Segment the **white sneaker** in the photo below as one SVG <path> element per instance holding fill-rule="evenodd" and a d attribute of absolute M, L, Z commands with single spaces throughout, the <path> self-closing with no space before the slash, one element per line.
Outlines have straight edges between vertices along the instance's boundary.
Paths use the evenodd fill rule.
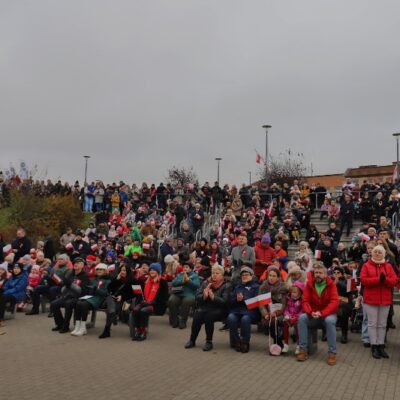
<path fill-rule="evenodd" d="M 80 320 L 75 322 L 75 326 L 73 331 L 71 333 L 72 336 L 76 336 L 79 331 L 80 331 L 81 322 Z"/>
<path fill-rule="evenodd" d="M 287 353 L 289 351 L 289 347 L 288 344 L 284 343 L 282 351 L 282 353 Z"/>
<path fill-rule="evenodd" d="M 86 323 L 86 321 L 81 321 L 80 328 L 80 330 L 74 335 L 77 336 L 83 336 L 87 334 Z"/>
<path fill-rule="evenodd" d="M 300 347 L 301 346 L 297 345 L 296 344 L 295 355 L 298 355 L 300 351 Z"/>

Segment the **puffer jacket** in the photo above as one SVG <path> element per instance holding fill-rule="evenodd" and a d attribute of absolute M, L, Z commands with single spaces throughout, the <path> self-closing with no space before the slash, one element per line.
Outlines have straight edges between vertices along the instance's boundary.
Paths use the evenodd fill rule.
<path fill-rule="evenodd" d="M 327 283 L 326 287 L 319 297 L 314 285 L 314 276 L 312 272 L 308 273 L 308 278 L 305 289 L 303 293 L 302 300 L 303 311 L 309 315 L 313 312 L 317 311 L 321 312 L 323 318 L 333 314 L 336 314 L 339 306 L 339 299 L 336 285 L 331 278 L 327 277 L 326 279 Z"/>
<path fill-rule="evenodd" d="M 173 287 L 177 287 L 182 286 L 183 288 L 182 292 L 180 293 L 175 294 L 180 297 L 188 297 L 194 299 L 195 299 L 196 293 L 200 286 L 200 280 L 197 274 L 192 271 L 187 275 L 189 275 L 189 279 L 190 280 L 185 283 L 183 283 L 182 279 L 183 281 L 184 272 L 179 273 L 176 278 L 172 281 L 172 285 Z"/>
<path fill-rule="evenodd" d="M 392 266 L 387 262 L 380 264 L 375 263 L 370 259 L 362 266 L 361 270 L 360 279 L 363 286 L 363 300 L 365 304 L 376 305 L 388 305 L 392 304 L 392 290 L 398 280 Z M 385 275 L 386 279 L 381 284 L 380 279 L 381 272 Z"/>
<path fill-rule="evenodd" d="M 13 275 L 4 283 L 3 289 L 3 294 L 13 296 L 17 302 L 24 301 L 26 294 L 26 289 L 28 285 L 28 277 L 27 273 L 23 272 L 17 276 Z"/>
<path fill-rule="evenodd" d="M 234 287 L 229 297 L 229 304 L 230 312 L 244 315 L 248 315 L 254 320 L 259 320 L 259 309 L 248 310 L 244 301 L 257 296 L 259 291 L 259 285 L 255 279 L 251 281 L 246 283 L 241 282 Z M 239 293 L 243 293 L 243 301 L 237 301 L 237 296 Z"/>

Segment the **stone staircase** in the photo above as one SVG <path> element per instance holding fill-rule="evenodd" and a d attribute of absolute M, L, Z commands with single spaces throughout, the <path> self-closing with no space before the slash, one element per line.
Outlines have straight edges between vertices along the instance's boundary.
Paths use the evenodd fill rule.
<path fill-rule="evenodd" d="M 326 217 L 320 222 L 320 211 L 316 209 L 311 216 L 310 223 L 315 225 L 319 232 L 329 230 L 329 225 Z M 344 232 L 341 238 L 341 243 L 342 241 L 347 248 L 351 245 L 351 240 L 354 235 L 358 233 L 362 225 L 361 221 L 355 220 L 353 222 L 353 227 L 348 238 Z M 289 245 L 288 252 L 288 258 L 293 261 L 295 252 L 298 251 L 298 244 L 293 243 Z M 301 235 L 301 240 L 305 239 L 306 232 L 303 229 Z"/>

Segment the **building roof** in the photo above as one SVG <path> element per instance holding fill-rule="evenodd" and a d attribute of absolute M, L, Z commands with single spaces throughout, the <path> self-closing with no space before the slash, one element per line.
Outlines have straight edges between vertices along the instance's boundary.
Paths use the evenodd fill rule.
<path fill-rule="evenodd" d="M 362 177 L 377 176 L 392 175 L 395 167 L 395 162 L 394 164 L 381 166 L 373 165 L 361 166 L 357 168 L 348 168 L 343 175 L 347 178 L 353 178 Z"/>

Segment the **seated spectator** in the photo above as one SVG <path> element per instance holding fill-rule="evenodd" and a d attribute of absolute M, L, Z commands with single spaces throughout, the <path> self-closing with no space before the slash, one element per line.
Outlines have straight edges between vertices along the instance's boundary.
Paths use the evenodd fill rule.
<path fill-rule="evenodd" d="M 168 285 L 166 281 L 161 278 L 161 265 L 158 263 L 152 263 L 149 267 L 149 274 L 147 280 L 142 283 L 142 295 L 136 297 L 133 309 L 130 317 L 133 330 L 133 335 L 132 340 L 137 341 L 142 341 L 146 339 L 150 315 L 162 315 L 165 313 L 168 299 Z"/>
<path fill-rule="evenodd" d="M 297 355 L 297 361 L 304 361 L 308 359 L 308 340 L 309 328 L 325 328 L 328 344 L 328 356 L 327 361 L 328 365 L 336 365 L 336 330 L 337 312 L 339 305 L 339 301 L 337 289 L 335 283 L 327 275 L 327 271 L 325 267 L 322 263 L 317 263 L 314 267 L 314 271 L 310 271 L 305 289 L 303 293 L 302 302 L 304 312 L 298 319 L 299 341 L 300 350 Z"/>
<path fill-rule="evenodd" d="M 185 329 L 190 310 L 191 308 L 195 306 L 195 299 L 196 293 L 200 286 L 200 281 L 198 275 L 193 272 L 193 264 L 187 261 L 183 263 L 183 270 L 172 282 L 171 294 L 168 301 L 169 315 L 169 323 L 174 328 Z"/>
<path fill-rule="evenodd" d="M 230 333 L 230 346 L 240 352 L 245 353 L 249 352 L 251 332 L 251 324 L 260 320 L 260 315 L 258 309 L 248 309 L 246 305 L 245 301 L 258 295 L 259 285 L 255 279 L 254 281 L 254 273 L 252 269 L 246 266 L 241 268 L 240 274 L 241 282 L 234 287 L 229 297 L 229 307 L 230 309 L 227 321 Z"/>
<path fill-rule="evenodd" d="M 76 257 L 74 261 L 73 269 L 66 272 L 63 281 L 63 285 L 61 289 L 61 296 L 57 299 L 53 300 L 50 305 L 50 309 L 55 321 L 55 326 L 52 330 L 63 334 L 69 332 L 70 321 L 77 302 L 79 297 L 84 296 L 90 283 L 89 279 L 84 270 L 84 259 Z M 64 317 L 61 312 L 61 308 L 65 308 Z"/>
<path fill-rule="evenodd" d="M 69 269 L 67 264 L 69 260 L 68 256 L 64 254 L 59 255 L 56 263 L 52 269 L 49 275 L 43 275 L 40 284 L 32 291 L 32 307 L 30 311 L 25 314 L 28 315 L 34 315 L 39 314 L 39 308 L 40 304 L 41 296 L 44 296 L 48 298 L 51 303 L 61 292 L 62 283 L 66 273 Z"/>
<path fill-rule="evenodd" d="M 107 288 L 110 281 L 108 275 L 107 265 L 101 263 L 96 266 L 96 277 L 92 281 L 88 289 L 89 295 L 85 296 L 77 301 L 75 311 L 75 318 L 76 320 L 74 329 L 71 333 L 72 336 L 82 336 L 87 334 L 86 323 L 89 311 L 98 309 L 103 303 L 107 295 Z"/>
<path fill-rule="evenodd" d="M 5 311 L 8 303 L 11 310 L 13 309 L 17 303 L 23 301 L 26 295 L 26 290 L 28 283 L 27 277 L 27 273 L 23 272 L 19 264 L 15 264 L 12 270 L 11 276 L 6 280 L 3 279 L 4 284 L 0 290 L 0 323 L 3 323 Z"/>
<path fill-rule="evenodd" d="M 204 281 L 197 293 L 196 297 L 197 303 L 197 307 L 194 313 L 190 338 L 184 347 L 187 349 L 195 347 L 197 338 L 203 324 L 205 325 L 206 335 L 206 342 L 203 348 L 203 351 L 209 351 L 213 349 L 213 344 L 212 342 L 214 330 L 214 322 L 221 321 L 227 316 L 229 289 L 229 284 L 224 278 L 224 268 L 216 263 L 212 268 L 210 279 Z"/>
<path fill-rule="evenodd" d="M 101 339 L 110 337 L 111 327 L 112 323 L 116 323 L 118 315 L 121 315 L 123 303 L 131 300 L 134 296 L 132 285 L 140 283 L 132 277 L 131 269 L 124 264 L 122 264 L 117 275 L 111 280 L 107 288 L 108 294 L 105 301 L 106 307 L 106 323 L 103 331 L 99 337 Z"/>

